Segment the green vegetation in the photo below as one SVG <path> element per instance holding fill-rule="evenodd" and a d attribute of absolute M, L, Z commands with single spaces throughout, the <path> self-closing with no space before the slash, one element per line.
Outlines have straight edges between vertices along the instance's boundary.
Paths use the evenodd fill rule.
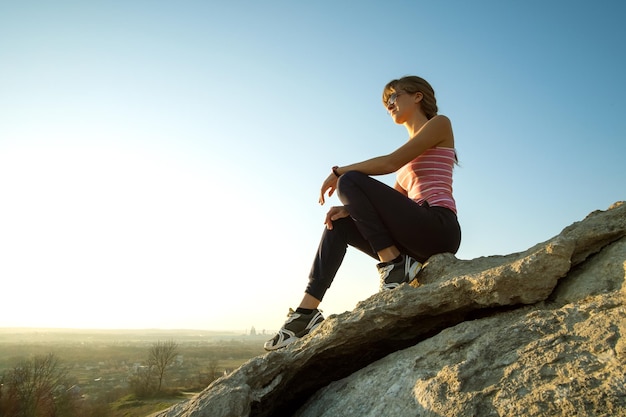
<path fill-rule="evenodd" d="M 143 417 L 189 398 L 209 385 L 213 380 L 235 369 L 248 360 L 264 353 L 262 346 L 267 335 L 245 335 L 232 332 L 218 332 L 183 330 L 113 330 L 109 330 L 0 329 L 0 413 L 0 417 L 11 415 L 27 417 L 68 417 L 89 415 L 93 417 Z M 46 400 L 31 399 L 39 406 L 17 413 L 9 408 L 15 405 L 19 392 Z M 50 380 L 37 389 L 32 388 L 42 379 L 36 376 L 35 369 L 49 369 Z M 53 407 L 44 405 L 56 401 Z M 51 394 L 44 394 L 48 390 Z"/>
<path fill-rule="evenodd" d="M 188 397 L 181 394 L 176 395 L 163 395 L 158 398 L 150 399 L 143 398 L 138 400 L 134 395 L 125 396 L 115 401 L 109 405 L 108 417 L 144 417 L 156 412 L 167 408 L 176 403 L 186 400 Z"/>

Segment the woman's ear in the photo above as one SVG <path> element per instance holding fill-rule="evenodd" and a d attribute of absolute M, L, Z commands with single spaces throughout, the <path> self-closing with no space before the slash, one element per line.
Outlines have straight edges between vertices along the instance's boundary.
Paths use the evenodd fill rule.
<path fill-rule="evenodd" d="M 423 94 L 420 92 L 416 92 L 414 98 L 415 96 L 414 100 L 416 100 L 413 102 L 417 103 L 421 102 L 423 98 Z"/>

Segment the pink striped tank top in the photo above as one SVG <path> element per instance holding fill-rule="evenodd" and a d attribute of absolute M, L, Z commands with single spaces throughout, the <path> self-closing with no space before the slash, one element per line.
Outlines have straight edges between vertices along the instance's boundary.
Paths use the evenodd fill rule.
<path fill-rule="evenodd" d="M 410 162 L 405 165 L 397 171 L 397 182 L 403 189 L 407 191 L 408 197 L 420 204 L 427 201 L 430 206 L 436 206 L 445 207 L 457 213 L 455 201 L 452 194 L 452 180 L 453 168 L 456 161 L 456 152 L 454 148 L 435 147 L 427 150 Z"/>

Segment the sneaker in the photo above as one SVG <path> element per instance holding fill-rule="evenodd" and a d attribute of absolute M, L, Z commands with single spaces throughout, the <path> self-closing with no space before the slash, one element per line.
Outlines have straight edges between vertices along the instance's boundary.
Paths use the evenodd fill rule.
<path fill-rule="evenodd" d="M 289 311 L 287 320 L 283 326 L 278 332 L 273 339 L 267 341 L 264 345 L 265 350 L 271 351 L 279 349 L 292 343 L 309 333 L 322 323 L 324 319 L 320 310 L 315 309 L 309 314 L 298 313 L 290 308 Z"/>
<path fill-rule="evenodd" d="M 414 259 L 407 255 L 402 255 L 402 260 L 397 263 L 386 262 L 380 263 L 377 266 L 380 276 L 380 291 L 393 289 L 404 283 L 409 283 L 414 280 L 416 276 L 422 267 L 422 264 Z"/>

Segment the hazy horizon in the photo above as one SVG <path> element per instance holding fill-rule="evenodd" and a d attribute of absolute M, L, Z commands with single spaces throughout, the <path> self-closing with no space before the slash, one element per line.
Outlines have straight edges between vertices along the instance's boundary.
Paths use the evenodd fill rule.
<path fill-rule="evenodd" d="M 221 334 L 249 334 L 253 326 L 257 334 L 261 334 L 265 330 L 265 332 L 278 330 L 278 328 L 274 329 L 258 329 L 254 325 L 244 329 L 212 329 L 190 328 L 84 328 L 62 327 L 0 327 L 0 334 L 4 333 L 31 332 L 47 331 L 52 332 L 71 332 L 75 331 L 89 333 L 87 332 L 100 333 L 114 332 L 123 333 L 134 333 L 141 332 L 162 333 L 175 332 L 179 333 L 186 332 L 203 332 Z"/>

